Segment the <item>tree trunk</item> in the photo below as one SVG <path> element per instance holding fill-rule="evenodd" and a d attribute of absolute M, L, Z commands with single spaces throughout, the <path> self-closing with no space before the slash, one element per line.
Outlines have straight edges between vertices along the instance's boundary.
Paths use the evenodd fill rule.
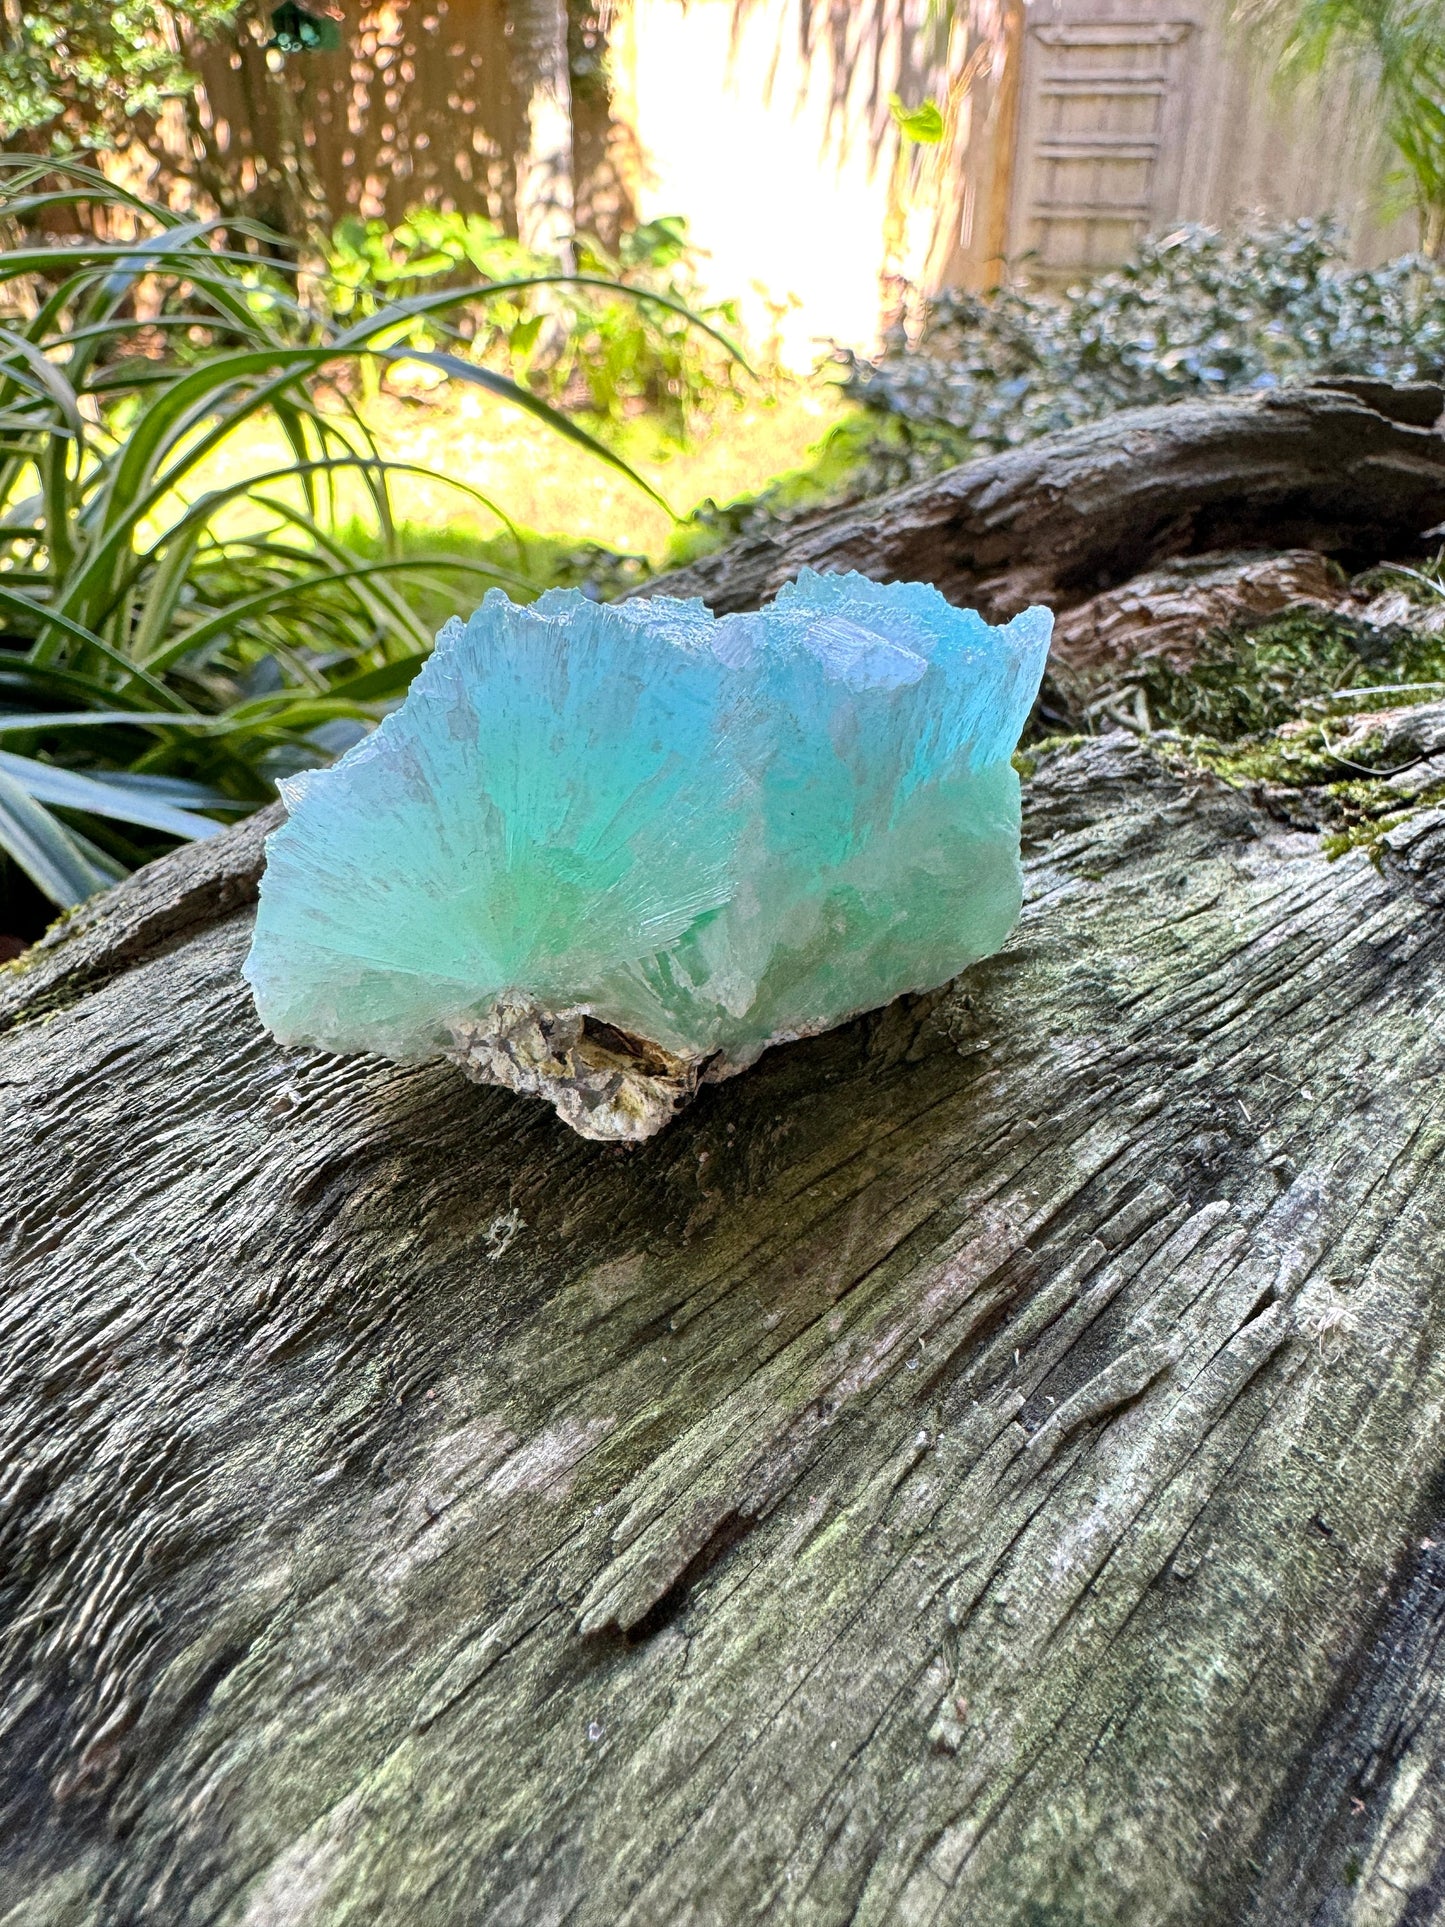
<path fill-rule="evenodd" d="M 1118 735 L 1048 752 L 1025 788 L 1026 915 L 1010 946 L 951 987 L 770 1055 L 636 1151 L 584 1143 L 537 1104 L 428 1068 L 281 1050 L 260 1031 L 240 976 L 265 820 L 173 856 L 88 907 L 0 981 L 0 1102 L 8 1180 L 0 1207 L 0 1582 L 4 1604 L 0 1912 L 2 1927 L 292 1927 L 789 1922 L 1091 1927 L 1427 1923 L 1445 1907 L 1445 1438 L 1444 812 L 1427 812 L 1335 862 L 1228 790 Z"/>
<path fill-rule="evenodd" d="M 565 0 L 508 0 L 508 17 L 511 30 L 513 87 L 518 99 L 526 103 L 527 147 L 517 155 L 516 213 L 519 238 L 525 247 L 571 265 L 575 229 L 571 99 L 568 57 L 568 26 Z"/>

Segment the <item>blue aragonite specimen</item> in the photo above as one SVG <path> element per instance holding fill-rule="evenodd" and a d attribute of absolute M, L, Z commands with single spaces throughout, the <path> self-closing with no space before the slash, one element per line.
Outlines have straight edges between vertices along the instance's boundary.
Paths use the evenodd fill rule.
<path fill-rule="evenodd" d="M 707 1080 L 739 1072 L 771 1044 L 821 1031 L 907 992 L 937 987 L 1003 944 L 1020 911 L 1019 786 L 1010 758 L 1040 682 L 1053 618 L 1035 607 L 996 629 L 928 587 L 806 572 L 760 612 L 714 619 L 701 603 L 655 597 L 606 607 L 558 590 L 523 608 L 494 590 L 468 623 L 449 622 L 403 705 L 333 767 L 283 784 L 290 819 L 269 840 L 255 938 L 246 969 L 262 1019 L 280 1041 L 411 1061 L 444 1055 L 473 1077 L 546 1097 L 582 1135 L 613 1140 L 649 1137 Z"/>

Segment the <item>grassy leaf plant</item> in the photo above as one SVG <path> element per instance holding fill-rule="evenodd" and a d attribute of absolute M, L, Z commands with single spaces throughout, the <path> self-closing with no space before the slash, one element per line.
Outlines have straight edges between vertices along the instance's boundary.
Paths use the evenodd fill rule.
<path fill-rule="evenodd" d="M 396 345 L 417 320 L 436 321 L 458 303 L 516 302 L 518 281 L 426 291 L 338 323 L 261 230 L 194 220 L 135 199 L 84 167 L 0 157 L 0 613 L 0 928 L 12 927 L 22 898 L 68 907 L 178 838 L 203 836 L 270 799 L 278 774 L 329 759 L 399 699 L 430 647 L 438 602 L 475 601 L 490 583 L 530 592 L 523 545 L 494 503 L 501 538 L 483 559 L 398 541 L 391 490 L 407 465 L 381 459 L 359 411 L 326 382 L 339 367 L 415 352 Z M 618 455 L 529 387 L 454 354 L 423 350 L 451 376 L 524 408 L 647 488 Z M 129 217 L 136 238 L 105 243 L 63 232 L 76 203 Z M 228 442 L 260 417 L 283 452 L 270 468 L 228 463 Z M 501 557 L 515 537 L 516 568 Z"/>

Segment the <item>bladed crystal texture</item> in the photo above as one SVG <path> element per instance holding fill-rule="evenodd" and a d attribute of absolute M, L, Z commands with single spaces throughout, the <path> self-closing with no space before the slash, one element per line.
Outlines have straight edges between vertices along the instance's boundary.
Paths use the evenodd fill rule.
<path fill-rule="evenodd" d="M 1033 607 L 999 628 L 949 604 L 933 587 L 805 572 L 760 612 L 714 619 L 701 603 L 658 597 L 604 607 L 573 591 L 550 591 L 526 608 L 493 590 L 470 621 L 448 623 L 403 705 L 333 766 L 283 783 L 289 819 L 270 839 L 248 976 L 263 1022 L 283 1042 L 413 1061 L 444 1055 L 474 1077 L 545 1097 L 584 1136 L 635 1140 L 658 1130 L 701 1083 L 745 1069 L 768 1045 L 818 1032 L 907 992 L 935 988 L 1003 944 L 1020 911 L 1019 784 L 1010 759 L 1040 682 L 1053 617 Z"/>

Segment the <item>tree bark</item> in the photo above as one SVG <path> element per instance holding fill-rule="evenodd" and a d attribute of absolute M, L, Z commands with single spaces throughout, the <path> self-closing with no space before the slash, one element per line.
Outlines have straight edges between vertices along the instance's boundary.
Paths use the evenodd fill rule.
<path fill-rule="evenodd" d="M 1434 427 L 1445 407 L 1445 390 L 1430 383 L 1404 386 L 1344 377 L 1330 385 L 1137 409 L 959 467 L 906 489 L 745 541 L 648 586 L 645 592 L 700 596 L 717 612 L 756 607 L 804 565 L 831 572 L 855 569 L 879 579 L 922 579 L 997 620 L 1036 600 L 1065 608 L 1174 556 L 1211 551 L 1300 548 L 1338 554 L 1359 566 L 1418 549 L 1427 531 L 1445 520 L 1445 439 Z"/>
<path fill-rule="evenodd" d="M 74 915 L 0 984 L 0 1921 L 4 1927 L 260 1927 L 924 1923 L 973 1927 L 1420 1927 L 1445 1909 L 1445 1261 L 1445 812 L 1427 810 L 1336 862 L 1223 786 L 1121 734 L 1047 752 L 1025 786 L 1026 914 L 1010 946 L 949 988 L 769 1055 L 635 1151 L 585 1143 L 537 1104 L 427 1068 L 282 1050 L 261 1032 L 241 978 L 266 818 L 174 855 Z"/>
<path fill-rule="evenodd" d="M 584 1144 L 539 1106 L 427 1069 L 283 1052 L 260 1032 L 239 975 L 259 854 L 256 825 L 152 868 L 7 982 L 3 1336 L 5 1682 L 0 1882 L 6 1924 L 880 1921 L 1259 1922 L 1427 1920 L 1445 1883 L 1440 1412 L 1445 1396 L 1440 860 L 1380 873 L 1360 851 L 1333 864 L 1219 787 L 1175 775 L 1123 737 L 1049 757 L 1028 787 L 1029 908 L 1015 943 L 954 988 L 773 1055 L 633 1154 Z"/>

